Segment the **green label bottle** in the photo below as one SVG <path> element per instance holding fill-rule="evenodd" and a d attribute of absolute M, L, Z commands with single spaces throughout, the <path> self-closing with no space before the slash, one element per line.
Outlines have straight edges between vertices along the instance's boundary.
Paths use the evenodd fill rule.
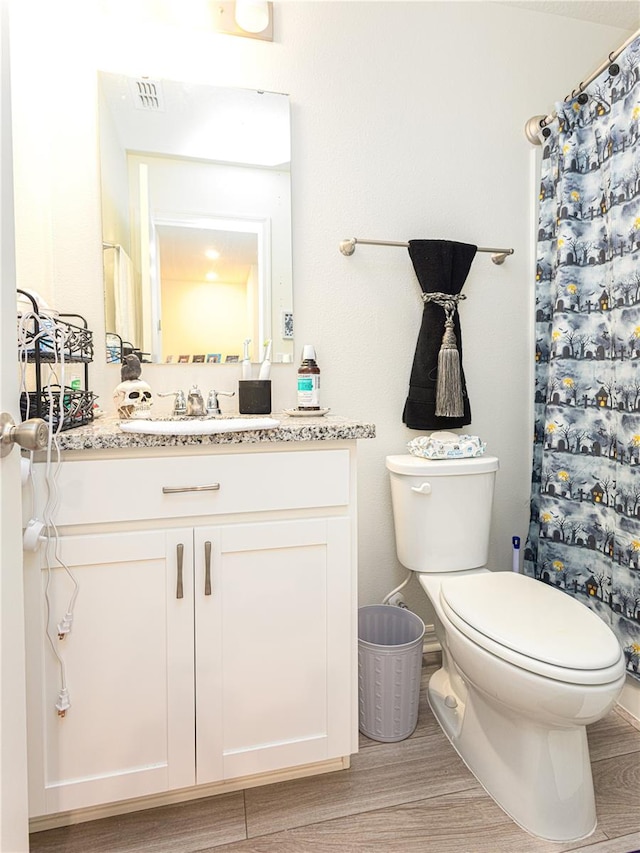
<path fill-rule="evenodd" d="M 297 406 L 300 411 L 311 411 L 320 409 L 320 369 L 316 362 L 316 354 L 313 345 L 305 345 L 303 348 L 302 361 L 297 373 Z"/>

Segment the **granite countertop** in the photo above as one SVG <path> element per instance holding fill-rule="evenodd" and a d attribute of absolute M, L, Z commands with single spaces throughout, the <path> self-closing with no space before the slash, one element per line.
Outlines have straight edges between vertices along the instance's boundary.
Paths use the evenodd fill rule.
<path fill-rule="evenodd" d="M 274 428 L 201 435 L 150 435 L 123 432 L 119 427 L 121 419 L 116 417 L 102 416 L 89 424 L 61 432 L 58 436 L 57 443 L 61 451 L 194 446 L 288 442 L 351 440 L 375 437 L 375 424 L 333 415 L 314 417 L 293 417 L 283 413 L 275 413 L 270 416 L 280 421 L 280 426 Z M 226 417 L 243 417 L 231 414 Z"/>

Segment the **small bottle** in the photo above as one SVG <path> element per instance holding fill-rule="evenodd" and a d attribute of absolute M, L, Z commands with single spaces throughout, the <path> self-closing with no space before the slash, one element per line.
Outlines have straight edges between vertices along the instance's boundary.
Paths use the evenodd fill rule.
<path fill-rule="evenodd" d="M 81 389 L 81 382 L 80 378 L 76 375 L 75 375 L 71 378 L 70 387 L 75 391 L 80 391 Z"/>
<path fill-rule="evenodd" d="M 316 354 L 313 345 L 304 345 L 301 364 L 298 370 L 297 379 L 297 393 L 298 409 L 302 411 L 320 410 L 320 399 L 319 395 L 320 383 L 320 369 L 316 362 Z"/>

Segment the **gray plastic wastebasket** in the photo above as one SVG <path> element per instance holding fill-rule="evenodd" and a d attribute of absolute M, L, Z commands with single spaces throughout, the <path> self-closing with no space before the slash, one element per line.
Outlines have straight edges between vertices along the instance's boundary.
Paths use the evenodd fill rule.
<path fill-rule="evenodd" d="M 425 629 L 423 621 L 414 613 L 406 609 L 391 605 L 371 605 L 358 608 L 359 728 L 362 733 L 372 739 L 384 742 L 400 741 L 411 735 L 417 725 L 421 674 L 423 640 Z"/>

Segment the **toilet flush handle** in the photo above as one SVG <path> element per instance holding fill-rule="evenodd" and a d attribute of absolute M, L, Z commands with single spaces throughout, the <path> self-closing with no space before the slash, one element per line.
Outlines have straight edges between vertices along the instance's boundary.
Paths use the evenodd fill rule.
<path fill-rule="evenodd" d="M 411 487 L 411 490 L 416 493 L 426 495 L 431 494 L 432 488 L 430 483 L 426 482 L 417 487 Z"/>

